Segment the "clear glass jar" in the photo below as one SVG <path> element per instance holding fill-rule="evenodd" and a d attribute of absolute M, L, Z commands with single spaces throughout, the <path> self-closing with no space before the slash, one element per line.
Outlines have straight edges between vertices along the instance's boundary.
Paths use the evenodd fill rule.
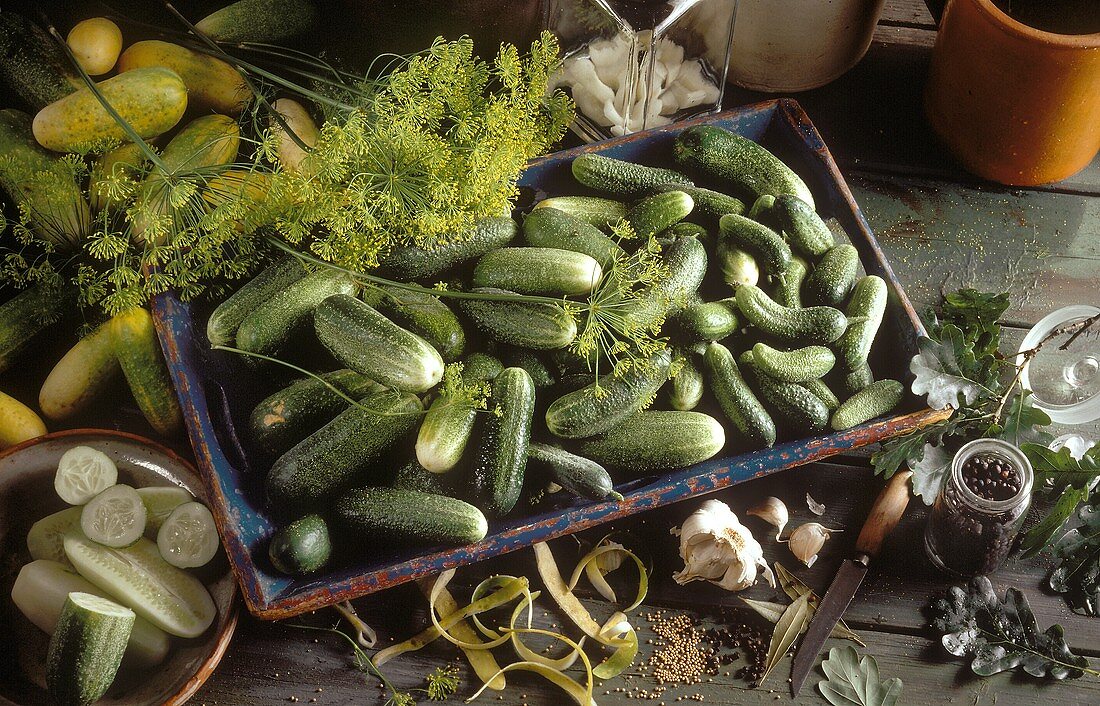
<path fill-rule="evenodd" d="M 570 92 L 578 109 L 573 130 L 585 140 L 595 141 L 662 125 L 720 109 L 730 53 L 737 0 L 549 0 L 547 21 L 549 29 L 556 34 L 562 46 L 563 62 L 553 84 Z"/>
<path fill-rule="evenodd" d="M 1025 365 L 1020 383 L 1033 393 L 1032 402 L 1049 415 L 1052 421 L 1063 424 L 1085 424 L 1100 418 L 1100 325 L 1095 318 L 1100 315 L 1100 308 L 1089 305 L 1071 305 L 1052 312 L 1036 323 L 1024 338 L 1016 361 L 1017 365 Z"/>
<path fill-rule="evenodd" d="M 932 509 L 925 531 L 925 548 L 930 559 L 941 570 L 964 576 L 993 573 L 1005 561 L 1030 505 L 1034 472 L 1027 457 L 1015 446 L 999 439 L 979 439 L 963 445 L 953 458 L 948 477 Z M 971 487 L 971 483 L 978 483 L 969 472 L 967 463 L 973 458 L 978 462 L 988 460 L 995 464 L 1006 464 L 1014 470 L 1018 484 L 1013 495 L 1001 499 L 992 499 Z"/>

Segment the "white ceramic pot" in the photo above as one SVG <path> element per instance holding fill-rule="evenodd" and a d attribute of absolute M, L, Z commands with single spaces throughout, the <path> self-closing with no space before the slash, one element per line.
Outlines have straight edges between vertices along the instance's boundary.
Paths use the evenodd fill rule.
<path fill-rule="evenodd" d="M 792 92 L 818 87 L 835 79 L 855 65 L 867 51 L 885 0 L 739 0 L 732 43 L 732 54 L 727 76 L 729 81 L 746 88 L 772 92 Z"/>

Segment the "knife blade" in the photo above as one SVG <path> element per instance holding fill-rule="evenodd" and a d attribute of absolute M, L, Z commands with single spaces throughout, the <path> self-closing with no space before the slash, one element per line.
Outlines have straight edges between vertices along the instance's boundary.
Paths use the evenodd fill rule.
<path fill-rule="evenodd" d="M 913 472 L 906 470 L 895 474 L 879 494 L 856 541 L 856 555 L 843 561 L 825 595 L 821 600 L 796 652 L 792 663 L 791 686 L 792 697 L 797 695 L 812 670 L 825 642 L 851 602 L 865 575 L 871 560 L 878 554 L 886 537 L 898 524 L 909 502 L 908 481 Z"/>

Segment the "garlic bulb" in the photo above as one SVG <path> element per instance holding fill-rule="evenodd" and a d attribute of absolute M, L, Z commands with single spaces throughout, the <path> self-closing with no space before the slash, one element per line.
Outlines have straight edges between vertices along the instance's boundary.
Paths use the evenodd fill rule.
<path fill-rule="evenodd" d="M 747 511 L 747 514 L 758 517 L 776 528 L 776 539 L 778 540 L 783 530 L 789 519 L 788 509 L 782 501 L 773 496 L 768 496 Z"/>
<path fill-rule="evenodd" d="M 670 529 L 671 534 L 680 537 L 680 554 L 685 564 L 684 569 L 673 575 L 674 580 L 682 585 L 695 580 L 705 580 L 731 591 L 739 591 L 753 585 L 757 580 L 758 571 L 762 571 L 765 579 L 771 586 L 775 587 L 775 577 L 763 555 L 761 546 L 725 503 L 717 500 L 707 500 L 684 523 L 682 527 Z"/>
<path fill-rule="evenodd" d="M 818 553 L 832 533 L 843 531 L 829 529 L 818 523 L 814 522 L 801 525 L 792 532 L 788 540 L 790 550 L 794 556 L 804 563 L 807 567 L 811 567 L 818 557 Z"/>

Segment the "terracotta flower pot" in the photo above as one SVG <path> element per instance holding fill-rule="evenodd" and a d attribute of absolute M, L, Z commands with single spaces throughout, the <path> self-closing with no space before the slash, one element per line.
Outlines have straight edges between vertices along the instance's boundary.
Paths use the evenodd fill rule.
<path fill-rule="evenodd" d="M 997 8 L 991 0 L 949 0 L 942 16 L 925 95 L 925 110 L 932 127 L 966 169 L 980 176 L 1009 185 L 1036 185 L 1064 179 L 1085 167 L 1100 150 L 1100 34 L 1064 35 L 1042 31 L 1016 21 Z"/>
<path fill-rule="evenodd" d="M 772 92 L 790 92 L 806 90 L 829 83 L 853 67 L 866 53 L 885 0 L 739 0 L 732 41 L 732 52 L 727 77 L 729 81 L 746 88 Z"/>

